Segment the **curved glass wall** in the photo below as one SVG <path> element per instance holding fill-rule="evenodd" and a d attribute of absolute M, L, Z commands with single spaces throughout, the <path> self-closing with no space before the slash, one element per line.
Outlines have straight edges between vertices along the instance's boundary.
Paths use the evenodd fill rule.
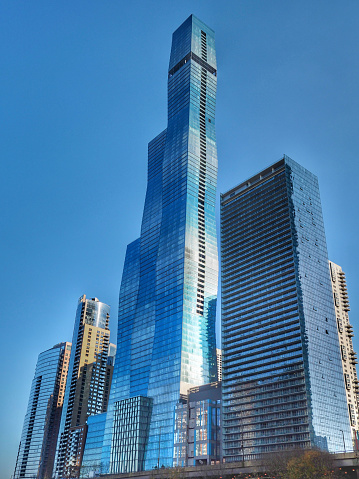
<path fill-rule="evenodd" d="M 149 469 L 160 466 L 172 466 L 174 441 L 174 411 L 181 394 L 186 394 L 188 388 L 217 380 L 216 359 L 215 326 L 218 266 L 215 215 L 217 164 L 215 129 L 216 63 L 213 31 L 194 16 L 190 16 L 173 35 L 168 81 L 168 128 L 148 144 L 148 183 L 140 238 L 128 245 L 120 293 L 117 352 L 105 432 L 102 461 L 111 473 L 133 471 L 133 463 L 126 463 L 117 457 L 118 447 L 114 433 L 114 416 L 121 400 L 121 411 L 128 407 L 123 401 L 138 397 L 151 398 L 151 416 L 143 460 L 137 469 Z"/>

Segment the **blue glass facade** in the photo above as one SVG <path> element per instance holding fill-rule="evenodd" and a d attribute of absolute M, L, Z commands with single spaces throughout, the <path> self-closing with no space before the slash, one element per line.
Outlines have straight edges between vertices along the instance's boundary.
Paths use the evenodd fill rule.
<path fill-rule="evenodd" d="M 51 478 L 52 474 L 56 445 L 57 436 L 59 428 L 62 408 L 64 386 L 66 379 L 67 367 L 64 367 L 64 361 L 67 362 L 71 349 L 71 343 L 61 343 L 39 355 L 30 394 L 27 411 L 25 417 L 17 461 L 14 474 L 14 478 L 18 479 L 22 478 L 27 479 L 33 478 L 44 479 Z"/>
<path fill-rule="evenodd" d="M 117 352 L 105 432 L 102 459 L 110 473 L 133 470 L 133 465 L 122 463 L 116 452 L 120 449 L 114 432 L 115 414 L 126 407 L 124 401 L 134 398 L 151 398 L 152 404 L 149 431 L 144 454 L 143 468 L 150 469 L 158 465 L 172 466 L 174 441 L 174 411 L 181 394 L 186 394 L 189 388 L 216 380 L 215 324 L 218 268 L 215 215 L 217 164 L 215 133 L 216 61 L 214 43 L 214 32 L 194 16 L 190 16 L 173 35 L 168 81 L 168 128 L 148 144 L 148 183 L 140 237 L 128 246 L 120 291 Z"/>
<path fill-rule="evenodd" d="M 86 446 L 82 461 L 80 477 L 86 478 L 91 477 L 97 477 L 103 472 L 103 468 L 101 460 L 102 452 L 103 437 L 106 421 L 106 413 L 94 415 L 89 417 L 87 423 L 87 428 Z"/>
<path fill-rule="evenodd" d="M 350 428 L 332 294 L 325 236 L 317 177 L 287 157 L 242 184 L 221 196 L 222 280 L 223 440 L 223 452 L 227 462 L 255 458 L 262 454 L 292 447 L 318 447 L 331 452 L 343 451 L 343 442 L 350 444 Z"/>

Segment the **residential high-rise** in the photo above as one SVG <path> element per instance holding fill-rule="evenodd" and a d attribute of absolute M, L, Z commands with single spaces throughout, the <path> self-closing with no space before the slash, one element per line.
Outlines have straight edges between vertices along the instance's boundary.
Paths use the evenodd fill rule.
<path fill-rule="evenodd" d="M 281 160 L 221 196 L 222 338 L 222 388 L 223 414 L 222 418 L 223 454 L 227 462 L 255 458 L 267 453 L 289 448 L 305 448 L 315 446 L 330 452 L 341 451 L 351 443 L 350 427 L 331 286 L 326 243 L 317 177 L 285 155 Z"/>
<path fill-rule="evenodd" d="M 89 415 L 87 422 L 87 430 L 85 448 L 82 459 L 81 470 L 80 477 L 96 477 L 103 472 L 103 469 L 101 460 L 103 437 L 106 420 L 106 412 L 90 416 Z M 105 388 L 104 399 L 108 404 L 108 397 L 111 385 L 116 352 L 117 346 L 110 342 L 106 370 Z"/>
<path fill-rule="evenodd" d="M 88 299 L 83 295 L 79 300 L 75 320 L 71 355 L 62 416 L 57 445 L 55 477 L 78 477 L 80 469 L 87 431 L 86 421 L 90 415 L 104 413 L 107 407 L 109 383 L 106 390 L 106 383 L 109 379 L 109 369 L 113 366 L 107 365 L 110 333 L 109 328 L 109 317 L 110 307 L 96 298 Z"/>
<path fill-rule="evenodd" d="M 27 411 L 25 418 L 14 475 L 14 479 L 51 479 L 52 475 L 57 439 L 62 409 L 71 348 L 71 343 L 64 342 L 56 345 L 52 348 L 43 352 L 39 355 L 31 388 Z"/>
<path fill-rule="evenodd" d="M 117 352 L 103 445 L 102 462 L 110 473 L 128 472 L 173 464 L 174 433 L 174 409 L 181 396 L 191 387 L 215 381 L 217 377 L 215 327 L 218 265 L 215 214 L 217 163 L 215 132 L 215 103 L 217 76 L 214 32 L 192 14 L 174 33 L 168 75 L 168 127 L 148 144 L 148 183 L 140 237 L 128 246 L 120 291 Z"/>
<path fill-rule="evenodd" d="M 333 262 L 329 261 L 330 270 L 333 295 L 341 354 L 343 371 L 346 391 L 346 396 L 352 432 L 353 445 L 355 450 L 359 450 L 359 416 L 358 393 L 358 380 L 356 368 L 357 360 L 356 352 L 354 352 L 352 339 L 353 335 L 353 327 L 350 323 L 348 313 L 350 309 L 345 275 L 341 267 Z"/>

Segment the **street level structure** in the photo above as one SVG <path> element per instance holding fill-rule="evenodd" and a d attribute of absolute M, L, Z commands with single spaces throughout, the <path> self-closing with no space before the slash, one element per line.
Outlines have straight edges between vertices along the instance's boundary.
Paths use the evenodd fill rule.
<path fill-rule="evenodd" d="M 221 461 L 221 436 L 220 432 L 221 386 L 220 382 L 213 383 L 189 389 L 187 397 L 183 397 L 181 402 L 176 406 L 175 413 L 175 442 L 173 466 L 178 467 L 192 466 L 195 465 L 199 466 L 207 464 L 219 464 Z"/>

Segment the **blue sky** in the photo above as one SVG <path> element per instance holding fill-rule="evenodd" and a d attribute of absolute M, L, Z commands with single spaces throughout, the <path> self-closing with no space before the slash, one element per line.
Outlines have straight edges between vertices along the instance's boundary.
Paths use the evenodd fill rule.
<path fill-rule="evenodd" d="M 172 32 L 193 12 L 216 31 L 218 71 L 218 87 L 216 123 L 219 165 L 218 191 L 223 192 L 280 158 L 284 153 L 318 175 L 330 258 L 342 266 L 347 276 L 351 306 L 350 318 L 356 332 L 355 345 L 359 351 L 358 248 L 358 189 L 359 35 L 357 25 L 359 6 L 358 1 L 306 0 L 289 2 L 285 0 L 185 1 L 87 1 L 72 2 L 0 2 L 0 71 L 1 233 L 2 353 L 0 423 L 0 478 L 9 478 L 13 470 L 31 383 L 38 354 L 61 341 L 71 340 L 77 300 L 80 295 L 95 296 L 112 306 L 112 331 L 116 326 L 118 294 L 126 245 L 138 237 L 146 187 L 147 143 L 166 127 L 166 84 Z"/>

